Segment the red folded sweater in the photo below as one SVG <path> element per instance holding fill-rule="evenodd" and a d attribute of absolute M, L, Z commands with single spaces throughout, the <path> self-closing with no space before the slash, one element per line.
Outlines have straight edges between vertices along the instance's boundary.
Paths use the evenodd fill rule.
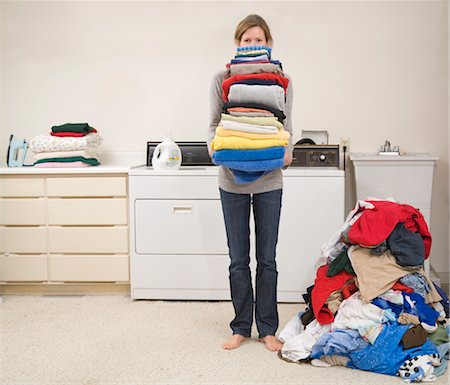
<path fill-rule="evenodd" d="M 222 82 L 222 89 L 223 91 L 222 96 L 224 101 L 228 100 L 229 89 L 232 84 L 243 80 L 252 79 L 271 80 L 275 80 L 279 85 L 283 87 L 286 92 L 289 83 L 289 79 L 278 74 L 272 73 L 258 73 L 256 74 L 237 74 L 230 77 L 226 79 Z"/>

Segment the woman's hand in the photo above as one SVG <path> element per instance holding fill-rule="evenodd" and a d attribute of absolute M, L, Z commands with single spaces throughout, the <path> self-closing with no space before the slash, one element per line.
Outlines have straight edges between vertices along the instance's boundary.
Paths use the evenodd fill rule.
<path fill-rule="evenodd" d="M 285 167 L 290 165 L 291 164 L 293 160 L 293 156 L 292 152 L 288 151 L 285 151 L 284 160 L 284 165 Z"/>

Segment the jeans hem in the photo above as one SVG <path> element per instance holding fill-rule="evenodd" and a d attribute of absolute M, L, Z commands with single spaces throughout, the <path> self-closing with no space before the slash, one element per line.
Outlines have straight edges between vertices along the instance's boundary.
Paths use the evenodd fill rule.
<path fill-rule="evenodd" d="M 262 339 L 260 338 L 264 338 L 268 336 L 274 336 L 275 338 L 275 333 L 267 333 L 263 334 L 259 334 L 259 338 Z"/>
<path fill-rule="evenodd" d="M 244 337 L 249 338 L 251 337 L 251 333 L 246 333 L 238 331 L 233 331 L 233 335 L 238 334 Z"/>

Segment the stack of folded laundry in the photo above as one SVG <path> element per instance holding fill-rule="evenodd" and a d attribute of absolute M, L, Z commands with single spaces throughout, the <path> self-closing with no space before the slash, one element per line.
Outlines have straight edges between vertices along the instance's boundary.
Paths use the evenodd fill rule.
<path fill-rule="evenodd" d="M 264 46 L 238 47 L 236 56 L 227 66 L 227 75 L 222 84 L 223 112 L 212 143 L 213 153 L 213 163 L 227 167 L 231 170 L 234 176 L 236 183 L 241 184 L 252 182 L 270 171 L 280 168 L 284 165 L 284 152 L 289 140 L 289 132 L 285 131 L 282 122 L 286 117 L 284 113 L 286 98 L 286 91 L 289 81 L 283 74 L 281 63 L 271 59 L 271 48 Z"/>
<path fill-rule="evenodd" d="M 50 135 L 38 135 L 30 140 L 30 149 L 34 152 L 36 160 L 34 167 L 79 167 L 96 166 L 100 164 L 98 157 L 99 151 L 98 149 L 103 140 L 95 128 L 93 128 L 87 123 L 67 123 L 60 126 L 53 126 Z"/>

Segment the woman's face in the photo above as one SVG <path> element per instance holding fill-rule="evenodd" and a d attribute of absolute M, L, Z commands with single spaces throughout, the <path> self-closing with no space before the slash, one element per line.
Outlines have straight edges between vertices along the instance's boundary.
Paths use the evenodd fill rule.
<path fill-rule="evenodd" d="M 262 28 L 258 26 L 256 26 L 248 29 L 243 33 L 241 38 L 240 41 L 236 42 L 239 47 L 247 46 L 251 46 L 262 45 L 268 46 L 268 42 L 267 42 L 265 34 Z"/>

